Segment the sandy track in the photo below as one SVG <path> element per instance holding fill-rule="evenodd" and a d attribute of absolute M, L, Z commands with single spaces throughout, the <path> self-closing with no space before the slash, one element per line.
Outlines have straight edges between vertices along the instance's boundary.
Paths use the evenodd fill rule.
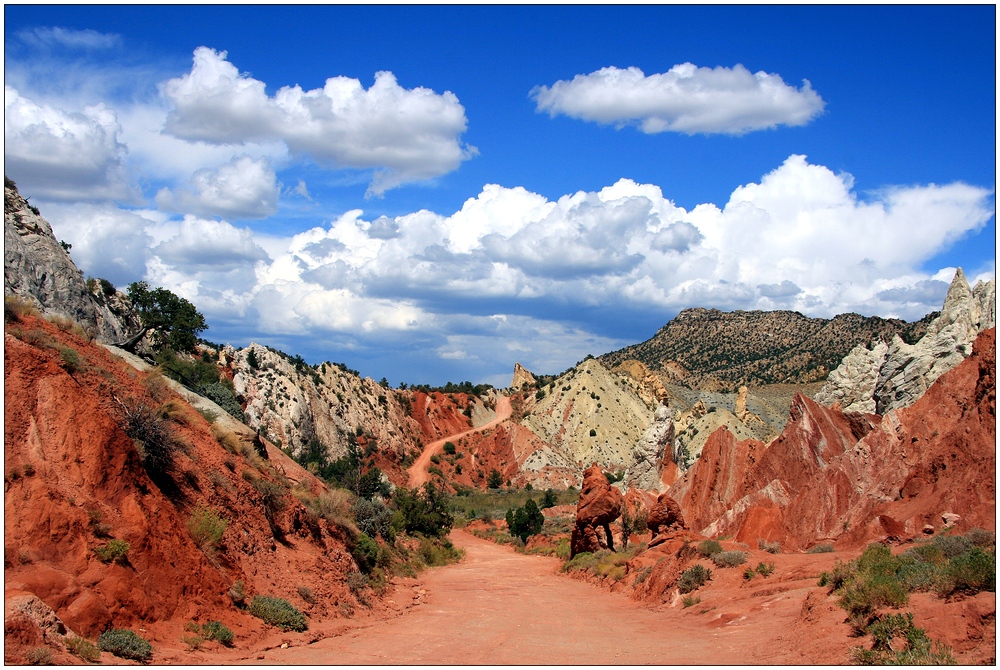
<path fill-rule="evenodd" d="M 409 484 L 411 488 L 421 486 L 429 480 L 428 468 L 432 456 L 442 450 L 445 442 L 456 440 L 473 433 L 485 431 L 497 425 L 511 416 L 511 408 L 510 399 L 505 396 L 498 396 L 495 411 L 496 415 L 494 419 L 484 425 L 440 439 L 425 446 L 424 450 L 408 470 L 409 478 Z"/>
<path fill-rule="evenodd" d="M 422 575 L 424 593 L 418 603 L 396 618 L 345 631 L 337 637 L 326 638 L 310 645 L 271 650 L 260 662 L 287 664 L 603 664 L 735 664 L 748 662 L 746 646 L 724 644 L 727 633 L 671 612 L 658 612 L 639 606 L 621 595 L 556 574 L 559 562 L 554 558 L 523 555 L 457 530 L 450 537 L 468 553 L 460 564 L 431 569 Z M 396 601 L 410 596 L 409 592 L 396 593 Z"/>

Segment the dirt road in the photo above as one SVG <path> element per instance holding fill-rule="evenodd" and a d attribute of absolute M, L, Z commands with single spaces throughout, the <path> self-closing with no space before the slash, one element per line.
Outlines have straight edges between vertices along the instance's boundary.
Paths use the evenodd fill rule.
<path fill-rule="evenodd" d="M 308 645 L 272 650 L 256 662 L 288 664 L 566 664 L 737 664 L 747 662 L 746 647 L 724 644 L 732 632 L 704 626 L 703 620 L 677 616 L 674 612 L 656 612 L 636 605 L 625 597 L 555 574 L 559 562 L 554 558 L 523 555 L 460 531 L 452 532 L 453 541 L 468 552 L 460 564 L 427 570 L 422 576 L 420 603 L 399 616 Z M 409 591 L 393 597 L 410 597 Z"/>
<path fill-rule="evenodd" d="M 446 441 L 454 441 L 470 434 L 487 430 L 509 418 L 512 410 L 509 397 L 498 396 L 495 411 L 496 417 L 484 425 L 459 433 L 451 435 L 426 445 L 423 451 L 413 464 L 408 470 L 409 478 L 409 484 L 411 488 L 421 486 L 429 479 L 428 469 L 431 457 L 442 450 Z"/>

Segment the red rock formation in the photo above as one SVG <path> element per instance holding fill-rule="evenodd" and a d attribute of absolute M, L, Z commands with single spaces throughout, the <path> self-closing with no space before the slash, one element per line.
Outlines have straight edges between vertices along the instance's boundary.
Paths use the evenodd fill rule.
<path fill-rule="evenodd" d="M 658 534 L 674 530 L 685 529 L 686 527 L 680 507 L 667 493 L 661 493 L 658 498 L 655 505 L 650 512 L 647 519 L 647 527 L 653 534 L 653 542 Z"/>
<path fill-rule="evenodd" d="M 708 535 L 729 534 L 746 543 L 759 538 L 779 541 L 790 549 L 832 539 L 847 547 L 878 539 L 917 535 L 926 523 L 941 528 L 943 513 L 959 514 L 961 528 L 995 525 L 995 328 L 981 333 L 970 358 L 943 376 L 912 406 L 882 417 L 829 410 L 800 395 L 793 402 L 789 421 L 780 437 L 767 446 L 752 440 L 739 442 L 724 428 L 710 436 L 700 460 L 668 491 L 678 502 L 690 526 Z"/>
<path fill-rule="evenodd" d="M 577 507 L 576 521 L 571 540 L 571 556 L 583 552 L 590 552 L 605 548 L 614 548 L 610 524 L 620 516 L 623 503 L 623 496 L 619 490 L 611 486 L 600 467 L 595 463 L 585 471 L 583 485 Z M 602 540 L 597 528 L 604 528 L 606 543 Z"/>

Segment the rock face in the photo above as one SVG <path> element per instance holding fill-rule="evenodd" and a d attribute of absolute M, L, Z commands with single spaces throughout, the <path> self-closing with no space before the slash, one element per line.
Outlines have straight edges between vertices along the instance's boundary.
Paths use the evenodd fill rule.
<path fill-rule="evenodd" d="M 973 341 L 980 331 L 995 326 L 995 282 L 979 282 L 974 289 L 970 288 L 960 267 L 951 284 L 941 313 L 929 324 L 923 337 L 914 344 L 908 344 L 896 335 L 889 344 L 877 342 L 870 350 L 862 345 L 857 346 L 830 375 L 827 383 L 815 397 L 817 402 L 830 406 L 837 402 L 844 411 L 874 412 L 882 415 L 890 410 L 911 406 L 942 375 L 970 355 Z"/>
<path fill-rule="evenodd" d="M 516 362 L 510 388 L 514 390 L 521 390 L 525 388 L 534 386 L 536 383 L 536 379 L 533 374 L 526 369 L 518 362 Z"/>
<path fill-rule="evenodd" d="M 629 465 L 632 449 L 652 421 L 653 412 L 636 393 L 633 387 L 611 372 L 595 359 L 588 359 L 551 383 L 545 396 L 531 407 L 520 422 L 567 459 L 580 467 L 586 463 L 595 462 L 610 470 L 621 471 Z"/>
<path fill-rule="evenodd" d="M 593 552 L 605 548 L 614 549 L 612 532 L 609 525 L 620 516 L 623 503 L 623 497 L 620 491 L 609 484 L 601 468 L 595 463 L 585 471 L 583 485 L 577 507 L 576 520 L 571 539 L 571 556 L 584 552 Z M 599 528 L 604 530 L 603 536 L 598 532 Z"/>
<path fill-rule="evenodd" d="M 912 537 L 930 524 L 932 533 L 944 526 L 944 513 L 959 515 L 959 528 L 995 526 L 995 328 L 980 333 L 970 357 L 940 377 L 912 407 L 890 411 L 884 418 L 873 414 L 847 413 L 825 407 L 798 395 L 788 423 L 780 437 L 767 446 L 755 441 L 738 441 L 723 429 L 711 435 L 701 459 L 670 489 L 691 527 L 707 535 L 726 534 L 746 543 L 762 537 L 792 548 L 833 541 L 844 546 L 856 546 L 872 540 Z"/>
<path fill-rule="evenodd" d="M 68 253 L 54 236 L 51 226 L 18 192 L 11 182 L 5 182 L 4 224 L 5 295 L 15 295 L 33 302 L 43 314 L 64 316 L 75 320 L 103 342 L 115 342 L 138 330 L 137 320 L 123 294 L 106 294 L 97 286 L 93 295 Z"/>
<path fill-rule="evenodd" d="M 661 493 L 647 518 L 647 527 L 653 534 L 654 543 L 658 534 L 675 530 L 686 529 L 682 511 L 676 501 L 666 493 Z"/>
<path fill-rule="evenodd" d="M 660 405 L 654 413 L 653 422 L 646 430 L 632 449 L 631 462 L 625 472 L 624 482 L 626 487 L 646 490 L 659 491 L 662 485 L 672 484 L 678 474 L 673 447 L 675 431 L 670 409 L 664 405 Z"/>

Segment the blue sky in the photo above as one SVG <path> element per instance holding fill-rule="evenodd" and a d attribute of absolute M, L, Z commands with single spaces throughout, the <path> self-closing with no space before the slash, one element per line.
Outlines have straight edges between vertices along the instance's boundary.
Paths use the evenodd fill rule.
<path fill-rule="evenodd" d="M 793 309 L 823 318 L 847 311 L 913 319 L 939 307 L 956 265 L 973 279 L 995 276 L 995 7 L 912 7 L 613 7 L 59 6 L 5 6 L 5 11 L 5 171 L 41 209 L 85 273 L 123 284 L 142 278 L 192 299 L 211 323 L 206 338 L 241 346 L 256 340 L 317 361 L 334 360 L 389 382 L 508 381 L 515 360 L 538 372 L 560 371 L 584 357 L 646 339 L 682 308 Z"/>

